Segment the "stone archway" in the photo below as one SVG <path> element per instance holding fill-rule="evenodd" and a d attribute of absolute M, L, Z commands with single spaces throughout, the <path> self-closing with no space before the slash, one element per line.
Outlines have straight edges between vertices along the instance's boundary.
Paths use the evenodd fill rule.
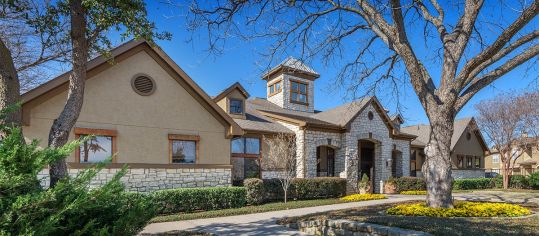
<path fill-rule="evenodd" d="M 358 180 L 362 179 L 363 175 L 365 175 L 369 178 L 372 187 L 370 191 L 374 191 L 375 181 L 377 178 L 377 174 L 378 168 L 376 164 L 377 160 L 376 153 L 377 155 L 376 148 L 377 144 L 374 140 L 364 139 L 359 139 L 358 142 L 358 168 L 357 172 L 358 176 Z"/>
<path fill-rule="evenodd" d="M 335 166 L 336 152 L 336 148 L 332 146 L 324 145 L 322 145 L 317 147 L 316 153 L 317 167 L 317 172 L 316 176 L 319 177 L 333 177 L 336 175 Z"/>

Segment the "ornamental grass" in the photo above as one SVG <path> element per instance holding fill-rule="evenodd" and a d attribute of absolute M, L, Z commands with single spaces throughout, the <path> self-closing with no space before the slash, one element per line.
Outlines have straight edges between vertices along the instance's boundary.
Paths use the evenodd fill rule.
<path fill-rule="evenodd" d="M 518 205 L 506 203 L 496 203 L 474 202 L 459 201 L 454 204 L 454 208 L 435 208 L 427 207 L 425 203 L 405 204 L 398 205 L 387 210 L 387 214 L 394 215 L 417 216 L 442 217 L 514 217 L 523 216 L 531 214 L 531 210 Z"/>
<path fill-rule="evenodd" d="M 400 194 L 407 195 L 426 195 L 427 193 L 427 191 L 425 190 L 411 190 L 407 191 L 401 191 Z"/>
<path fill-rule="evenodd" d="M 340 200 L 345 201 L 351 202 L 356 201 L 379 200 L 377 199 L 386 199 L 386 196 L 382 194 L 354 194 L 350 195 L 340 198 Z"/>

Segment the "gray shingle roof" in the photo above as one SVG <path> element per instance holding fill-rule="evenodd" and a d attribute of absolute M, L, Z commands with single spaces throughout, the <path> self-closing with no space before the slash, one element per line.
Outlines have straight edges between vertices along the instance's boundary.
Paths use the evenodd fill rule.
<path fill-rule="evenodd" d="M 367 97 L 362 99 L 333 108 L 326 111 L 322 112 L 312 115 L 312 119 L 313 118 L 344 127 L 348 122 L 354 118 L 359 111 L 365 107 L 368 103 L 372 97 Z"/>
<path fill-rule="evenodd" d="M 277 66 L 284 66 L 295 69 L 311 73 L 315 74 L 319 74 L 317 72 L 308 66 L 306 65 L 301 61 L 293 57 L 289 56 L 282 62 Z"/>
<path fill-rule="evenodd" d="M 255 109 L 253 109 L 249 102 L 251 100 L 247 100 L 246 105 L 246 119 L 233 119 L 242 129 L 250 131 L 259 131 L 273 133 L 293 133 L 293 131 L 265 116 L 261 114 Z"/>
<path fill-rule="evenodd" d="M 401 131 L 407 133 L 412 134 L 418 136 L 413 142 L 412 140 L 412 145 L 424 146 L 428 143 L 431 129 L 429 125 L 419 124 L 421 125 L 414 125 L 401 128 Z M 451 139 L 451 148 L 452 150 L 472 120 L 473 118 L 469 117 L 467 118 L 459 119 L 454 121 L 454 131 L 453 135 Z"/>

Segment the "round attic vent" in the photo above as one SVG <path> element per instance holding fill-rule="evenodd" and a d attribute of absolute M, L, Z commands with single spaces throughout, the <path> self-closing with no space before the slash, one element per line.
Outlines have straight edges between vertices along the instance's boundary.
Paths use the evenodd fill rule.
<path fill-rule="evenodd" d="M 152 94 L 155 90 L 155 83 L 153 79 L 147 76 L 143 75 L 137 75 L 131 80 L 131 84 L 135 92 L 142 96 L 147 96 Z"/>

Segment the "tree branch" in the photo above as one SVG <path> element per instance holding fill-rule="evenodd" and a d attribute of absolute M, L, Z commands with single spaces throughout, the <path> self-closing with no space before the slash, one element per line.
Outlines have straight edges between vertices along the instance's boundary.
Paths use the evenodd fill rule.
<path fill-rule="evenodd" d="M 470 85 L 462 94 L 457 100 L 456 109 L 460 109 L 480 90 L 487 86 L 500 77 L 510 71 L 527 61 L 539 55 L 539 44 L 536 44 L 530 48 L 526 51 L 514 57 L 506 62 L 502 65 L 481 77 L 474 79 L 470 84 Z"/>

